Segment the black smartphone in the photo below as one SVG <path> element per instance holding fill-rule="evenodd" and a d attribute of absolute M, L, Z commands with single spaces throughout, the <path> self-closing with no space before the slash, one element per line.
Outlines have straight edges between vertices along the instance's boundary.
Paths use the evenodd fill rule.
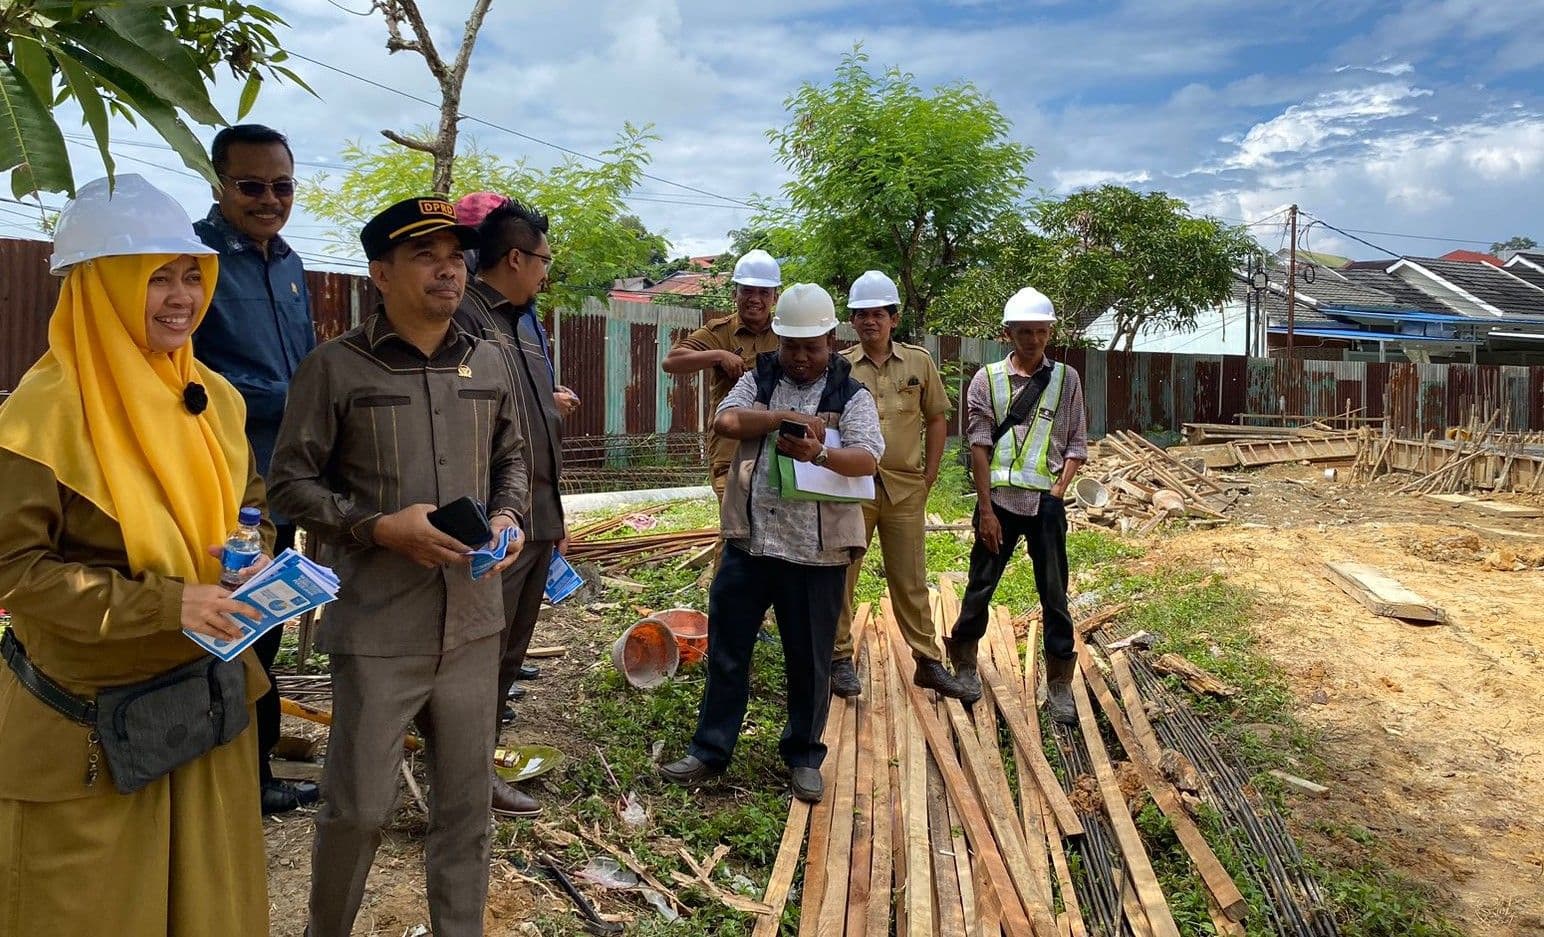
<path fill-rule="evenodd" d="M 806 425 L 800 422 L 785 419 L 781 421 L 779 431 L 780 435 L 797 438 L 804 438 L 808 436 L 808 430 Z"/>
<path fill-rule="evenodd" d="M 476 550 L 492 540 L 490 521 L 482 504 L 471 497 L 462 497 L 430 512 L 427 516 L 429 523 L 437 529 L 466 545 L 469 550 Z"/>

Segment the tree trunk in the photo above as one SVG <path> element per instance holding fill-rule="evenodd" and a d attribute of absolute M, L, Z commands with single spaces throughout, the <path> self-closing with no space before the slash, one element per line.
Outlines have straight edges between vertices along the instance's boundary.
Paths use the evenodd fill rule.
<path fill-rule="evenodd" d="M 374 6 L 385 15 L 389 35 L 387 46 L 389 52 L 412 51 L 421 54 L 441 90 L 440 118 L 435 139 L 423 140 L 388 130 L 381 131 L 386 138 L 403 146 L 430 154 L 434 158 L 432 185 L 434 193 L 448 198 L 452 194 L 454 161 L 458 136 L 459 107 L 470 56 L 492 0 L 476 0 L 465 25 L 462 39 L 455 61 L 449 65 L 440 57 L 416 0 L 375 0 Z M 415 38 L 405 41 L 401 28 L 405 22 Z"/>

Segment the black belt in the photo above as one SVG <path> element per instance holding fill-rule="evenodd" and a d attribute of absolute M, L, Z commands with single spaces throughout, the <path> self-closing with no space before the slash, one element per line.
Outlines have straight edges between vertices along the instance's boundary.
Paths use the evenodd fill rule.
<path fill-rule="evenodd" d="M 70 720 L 86 726 L 95 726 L 98 709 L 95 700 L 84 699 L 69 692 L 36 668 L 27 655 L 25 649 L 14 634 L 14 630 L 8 629 L 0 639 L 0 654 L 23 686 L 44 703 Z"/>

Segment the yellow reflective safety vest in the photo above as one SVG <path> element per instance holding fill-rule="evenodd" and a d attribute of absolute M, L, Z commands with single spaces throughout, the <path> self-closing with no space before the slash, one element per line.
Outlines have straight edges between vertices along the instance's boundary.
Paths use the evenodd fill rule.
<path fill-rule="evenodd" d="M 995 487 L 1011 487 L 1043 491 L 1049 491 L 1056 480 L 1049 465 L 1053 421 L 1065 386 L 1066 365 L 1053 361 L 1050 380 L 1035 408 L 1025 422 L 1003 434 L 995 445 L 990 462 L 990 486 Z M 1008 413 L 1013 394 L 1008 360 L 987 363 L 986 368 L 995 423 L 1000 425 Z"/>

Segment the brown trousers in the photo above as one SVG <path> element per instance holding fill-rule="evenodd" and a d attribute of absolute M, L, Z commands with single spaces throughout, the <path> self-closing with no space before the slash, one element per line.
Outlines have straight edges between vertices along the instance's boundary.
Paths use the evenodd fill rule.
<path fill-rule="evenodd" d="M 431 928 L 436 937 L 482 937 L 489 870 L 491 774 L 494 708 L 501 638 L 496 633 L 440 655 L 385 657 L 337 654 L 331 657 L 334 704 L 333 721 L 322 782 L 323 802 L 317 817 L 312 859 L 309 937 L 348 937 L 361 904 L 370 867 L 397 798 L 404 733 L 416 721 L 428 747 L 430 816 L 425 845 Z"/>
<path fill-rule="evenodd" d="M 891 500 L 883 484 L 876 484 L 876 500 L 862 504 L 867 539 L 871 541 L 877 528 L 883 557 L 885 576 L 895 616 L 915 659 L 941 660 L 929 607 L 926 574 L 925 535 L 927 492 L 924 487 L 897 502 Z M 853 615 L 853 596 L 862 563 L 862 557 L 848 566 L 845 601 L 838 627 L 833 660 L 851 659 L 854 652 L 851 631 Z"/>
<path fill-rule="evenodd" d="M 0 937 L 32 937 L 100 934 L 115 937 L 268 937 L 267 871 L 257 786 L 252 783 L 257 771 L 256 731 L 250 728 L 232 741 L 127 796 L 115 792 L 105 771 L 96 783 L 107 788 L 102 795 L 56 802 L 0 801 Z"/>

